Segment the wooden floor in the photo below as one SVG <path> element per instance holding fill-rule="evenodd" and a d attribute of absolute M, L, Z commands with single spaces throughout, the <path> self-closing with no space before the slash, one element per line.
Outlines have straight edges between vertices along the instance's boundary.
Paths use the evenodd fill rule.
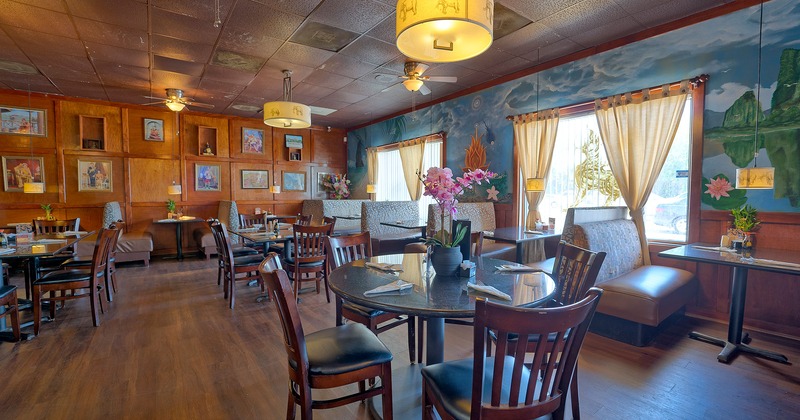
<path fill-rule="evenodd" d="M 0 418 L 7 419 L 185 419 L 277 419 L 285 417 L 287 380 L 285 355 L 279 332 L 277 313 L 270 303 L 255 303 L 258 287 L 240 288 L 235 310 L 229 310 L 216 283 L 214 262 L 191 259 L 184 262 L 154 261 L 150 268 L 132 266 L 119 269 L 119 292 L 97 328 L 92 327 L 87 301 L 74 301 L 58 313 L 55 322 L 44 324 L 39 336 L 28 342 L 0 344 L 0 371 L 4 373 L 0 390 Z M 796 365 L 784 365 L 740 355 L 730 366 L 716 362 L 717 347 L 686 338 L 692 327 L 723 337 L 726 326 L 688 319 L 663 333 L 653 345 L 641 349 L 589 334 L 580 357 L 582 417 L 589 419 L 783 419 L 800 417 L 800 343 L 756 333 L 753 344 L 786 354 Z M 333 326 L 334 305 L 313 294 L 304 294 L 300 307 L 306 333 Z M 447 325 L 446 359 L 470 357 L 471 335 L 470 327 Z M 408 366 L 405 329 L 399 328 L 380 336 L 395 354 L 394 368 Z M 318 419 L 367 418 L 364 404 L 353 404 L 339 409 L 314 412 Z M 18 275 L 11 280 L 18 285 L 22 282 Z"/>

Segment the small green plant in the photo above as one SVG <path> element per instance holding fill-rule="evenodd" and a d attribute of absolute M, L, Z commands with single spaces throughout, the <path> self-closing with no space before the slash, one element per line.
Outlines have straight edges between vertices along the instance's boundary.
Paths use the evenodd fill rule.
<path fill-rule="evenodd" d="M 734 219 L 734 227 L 742 232 L 751 232 L 755 230 L 760 223 L 757 217 L 757 210 L 748 204 L 745 205 L 737 209 L 732 209 L 731 213 Z"/>
<path fill-rule="evenodd" d="M 41 209 L 48 213 L 49 213 L 52 211 L 52 207 L 51 204 L 41 204 Z"/>
<path fill-rule="evenodd" d="M 167 204 L 167 208 L 170 213 L 175 213 L 176 209 L 176 204 L 174 200 L 170 199 L 169 199 L 166 204 Z"/>

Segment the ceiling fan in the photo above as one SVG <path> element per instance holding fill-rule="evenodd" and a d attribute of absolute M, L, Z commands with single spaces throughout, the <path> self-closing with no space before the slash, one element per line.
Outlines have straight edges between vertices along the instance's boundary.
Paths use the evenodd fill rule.
<path fill-rule="evenodd" d="M 210 109 L 214 107 L 214 105 L 197 102 L 195 102 L 190 98 L 184 97 L 182 89 L 168 88 L 166 90 L 166 98 L 162 98 L 149 96 L 145 98 L 156 99 L 160 101 L 143 104 L 146 105 L 150 105 L 162 103 L 166 105 L 171 110 L 177 112 L 183 110 L 185 106 L 192 106 Z"/>
<path fill-rule="evenodd" d="M 419 91 L 422 95 L 427 95 L 431 93 L 431 90 L 423 83 L 427 81 L 436 82 L 454 83 L 457 81 L 457 77 L 451 76 L 423 76 L 423 74 L 429 67 L 429 65 L 423 63 L 410 61 L 405 63 L 403 76 L 397 76 L 398 78 L 405 79 L 402 83 L 408 91 Z M 383 91 L 389 90 L 388 88 Z"/>

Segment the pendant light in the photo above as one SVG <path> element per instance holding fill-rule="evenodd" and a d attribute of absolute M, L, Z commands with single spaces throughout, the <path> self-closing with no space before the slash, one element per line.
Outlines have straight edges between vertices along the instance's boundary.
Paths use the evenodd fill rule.
<path fill-rule="evenodd" d="M 40 194 L 45 192 L 45 186 L 43 182 L 35 182 L 31 176 L 31 181 L 23 183 L 23 193 L 34 194 Z M 32 145 L 33 141 L 32 137 L 30 134 L 32 126 L 32 111 L 30 111 L 31 107 L 31 93 L 30 84 L 28 84 L 28 113 L 29 111 L 28 120 L 29 122 L 28 135 L 30 154 L 31 161 L 33 161 L 33 149 Z M 39 168 L 40 174 L 43 170 L 43 168 Z M 44 125 L 48 122 L 44 121 Z"/>
<path fill-rule="evenodd" d="M 274 101 L 265 103 L 263 112 L 264 116 L 264 123 L 269 126 L 281 128 L 294 129 L 310 128 L 311 123 L 309 106 L 303 104 L 292 102 L 292 97 L 291 70 L 284 70 L 283 89 L 283 101 Z"/>
<path fill-rule="evenodd" d="M 526 178 L 525 187 L 525 192 L 545 192 L 546 182 L 545 178 L 540 178 L 534 177 L 532 178 Z M 540 79 L 541 69 L 536 74 L 536 115 L 538 120 L 539 114 L 541 111 L 539 107 L 540 83 Z M 539 63 L 539 59 L 540 49 L 537 48 L 537 66 Z M 539 127 L 537 123 L 537 132 Z"/>
<path fill-rule="evenodd" d="M 429 62 L 453 62 L 469 59 L 482 53 L 491 46 L 493 39 L 493 24 L 494 0 L 438 1 L 413 1 L 399 0 L 397 4 L 396 17 L 396 45 L 403 54 L 415 60 Z"/>
<path fill-rule="evenodd" d="M 763 27 L 763 0 L 760 5 L 759 36 L 757 83 L 756 102 L 758 109 L 756 116 L 753 142 L 754 148 L 754 164 L 752 168 L 738 168 L 736 171 L 736 189 L 774 189 L 774 167 L 757 167 L 759 123 L 761 115 L 760 108 L 761 104 L 760 100 L 761 80 L 762 47 Z"/>

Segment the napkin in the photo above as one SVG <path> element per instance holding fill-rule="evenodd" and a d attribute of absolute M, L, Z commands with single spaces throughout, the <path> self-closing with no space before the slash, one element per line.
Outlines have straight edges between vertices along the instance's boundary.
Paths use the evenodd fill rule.
<path fill-rule="evenodd" d="M 500 272 L 541 272 L 542 270 L 541 268 L 531 267 L 523 265 L 502 265 L 495 268 Z"/>
<path fill-rule="evenodd" d="M 467 283 L 467 288 L 475 290 L 487 294 L 495 296 L 502 299 L 508 300 L 512 300 L 511 296 L 505 293 L 500 291 L 493 286 L 483 285 L 479 285 L 472 283 Z"/>
<path fill-rule="evenodd" d="M 789 262 L 765 259 L 754 258 L 750 261 L 755 264 L 789 268 L 800 268 L 800 264 L 793 263 Z M 750 262 L 749 260 L 745 262 Z"/>
<path fill-rule="evenodd" d="M 366 262 L 365 265 L 367 267 L 389 272 L 402 272 L 403 268 L 401 264 L 375 263 L 377 262 Z"/>
<path fill-rule="evenodd" d="M 397 292 L 408 289 L 413 287 L 413 284 L 406 282 L 402 280 L 397 280 L 397 281 L 381 286 L 375 288 L 368 291 L 364 292 L 364 296 L 368 296 L 386 293 L 393 292 Z"/>
<path fill-rule="evenodd" d="M 14 248 L 0 248 L 0 255 L 13 253 L 17 250 Z"/>

